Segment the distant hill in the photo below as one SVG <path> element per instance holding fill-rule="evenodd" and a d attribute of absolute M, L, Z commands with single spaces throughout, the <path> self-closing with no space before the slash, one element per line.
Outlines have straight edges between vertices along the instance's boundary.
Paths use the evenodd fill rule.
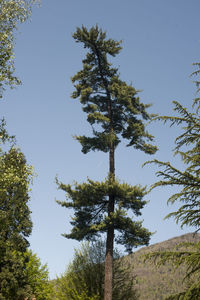
<path fill-rule="evenodd" d="M 186 269 L 183 265 L 175 271 L 172 264 L 168 263 L 158 268 L 151 262 L 144 262 L 143 255 L 148 253 L 153 252 L 169 250 L 173 250 L 176 245 L 181 243 L 188 242 L 196 242 L 200 241 L 200 234 L 189 233 L 184 235 L 167 240 L 141 249 L 125 257 L 124 256 L 124 261 L 127 261 L 132 269 L 133 275 L 136 275 L 137 281 L 136 286 L 139 293 L 139 300 L 161 300 L 165 298 L 165 296 L 170 295 L 183 291 L 186 284 L 187 283 L 183 283 L 183 279 L 186 273 Z"/>

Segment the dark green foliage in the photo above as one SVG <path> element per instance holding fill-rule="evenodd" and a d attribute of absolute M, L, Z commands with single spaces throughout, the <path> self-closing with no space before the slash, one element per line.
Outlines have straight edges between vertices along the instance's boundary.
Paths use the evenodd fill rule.
<path fill-rule="evenodd" d="M 30 217 L 30 211 L 27 205 L 29 200 L 29 196 L 28 194 L 29 188 L 32 178 L 32 168 L 27 165 L 24 155 L 13 146 L 5 153 L 1 148 L 0 159 L 0 299 L 3 300 L 23 299 L 28 292 L 27 279 L 27 275 L 25 271 L 26 259 L 23 255 L 29 245 L 27 238 L 30 234 L 32 229 L 32 223 Z M 2 134 L 6 139 L 7 133 L 3 129 Z"/>
<path fill-rule="evenodd" d="M 148 143 L 153 141 L 153 136 L 146 131 L 144 121 L 149 120 L 151 117 L 146 110 L 149 106 L 141 103 L 136 90 L 132 86 L 127 84 L 119 78 L 119 73 L 117 68 L 113 68 L 111 63 L 108 60 L 109 55 L 115 57 L 121 50 L 121 42 L 106 38 L 106 33 L 99 29 L 98 26 L 88 29 L 83 26 L 78 28 L 73 36 L 77 43 L 81 43 L 88 51 L 84 60 L 83 58 L 83 69 L 72 78 L 75 88 L 71 98 L 79 98 L 83 108 L 83 111 L 87 113 L 87 119 L 92 127 L 93 136 L 75 136 L 82 146 L 82 152 L 85 154 L 92 150 L 97 150 L 109 153 L 109 171 L 108 178 L 103 182 L 95 182 L 88 179 L 88 183 L 67 185 L 57 182 L 59 187 L 65 191 L 67 195 L 67 200 L 71 199 L 73 201 L 65 202 L 57 202 L 63 206 L 74 209 L 75 215 L 71 223 L 73 227 L 71 233 L 64 235 L 68 238 L 73 238 L 78 240 L 95 238 L 100 233 L 106 233 L 107 237 L 105 267 L 105 300 L 112 300 L 112 271 L 113 249 L 114 235 L 116 242 L 125 246 L 127 251 L 131 252 L 133 247 L 141 245 L 148 244 L 151 234 L 147 229 L 143 228 L 141 223 L 127 215 L 130 211 L 137 216 L 141 215 L 140 211 L 146 203 L 142 199 L 146 193 L 145 189 L 139 186 L 133 187 L 125 183 L 122 184 L 115 179 L 115 150 L 123 138 L 128 140 L 127 146 L 132 146 L 148 154 L 154 154 L 158 148 Z M 115 230 L 120 234 L 114 234 Z"/>
<path fill-rule="evenodd" d="M 175 101 L 173 102 L 175 106 L 174 110 L 179 113 L 180 116 L 176 117 L 166 116 L 157 117 L 156 119 L 166 122 L 166 121 L 170 121 L 172 125 L 182 125 L 183 133 L 175 139 L 175 143 L 176 145 L 174 153 L 175 155 L 179 155 L 185 165 L 185 170 L 182 171 L 173 166 L 168 162 L 163 162 L 156 160 L 152 162 L 165 169 L 162 171 L 158 171 L 157 175 L 163 179 L 153 185 L 152 188 L 159 186 L 169 186 L 167 185 L 182 187 L 182 190 L 176 193 L 169 198 L 168 202 L 174 203 L 177 199 L 180 203 L 184 203 L 178 210 L 168 215 L 167 217 L 174 217 L 176 221 L 181 223 L 181 226 L 187 225 L 196 227 L 198 231 L 200 224 L 200 212 L 199 208 L 200 200 L 200 167 L 200 118 L 199 114 L 200 100 L 195 99 L 195 104 L 198 106 L 194 112 L 190 112 L 179 103 Z"/>
<path fill-rule="evenodd" d="M 185 165 L 185 169 L 182 171 L 173 166 L 168 162 L 163 162 L 156 160 L 152 162 L 165 169 L 162 171 L 158 171 L 157 175 L 163 179 L 153 185 L 152 188 L 160 186 L 175 186 L 183 188 L 173 195 L 167 201 L 173 203 L 178 200 L 182 205 L 178 210 L 167 215 L 165 218 L 174 217 L 177 223 L 181 223 L 182 228 L 184 225 L 196 227 L 198 232 L 200 229 L 200 118 L 199 114 L 200 102 L 200 98 L 195 98 L 193 105 L 193 109 L 196 104 L 196 109 L 194 112 L 190 112 L 178 102 L 174 101 L 175 108 L 174 109 L 179 115 L 178 117 L 170 116 L 161 116 L 155 118 L 165 122 L 170 121 L 172 125 L 182 125 L 183 133 L 176 138 L 175 142 L 176 146 L 174 151 L 175 155 L 179 155 Z M 171 259 L 177 267 L 185 263 L 188 267 L 186 278 L 192 276 L 193 279 L 187 289 L 182 293 L 170 297 L 169 299 L 176 299 L 191 300 L 200 298 L 200 267 L 199 263 L 200 257 L 200 245 L 198 242 L 194 247 L 195 251 L 193 252 L 188 251 L 187 253 L 179 251 L 173 253 L 167 252 L 161 255 L 161 262 Z M 200 75 L 200 70 L 196 70 L 192 75 Z M 199 79 L 196 83 L 199 92 Z M 200 64 L 194 64 L 199 67 L 200 67 Z M 160 256 L 159 252 L 157 255 Z"/>
<path fill-rule="evenodd" d="M 132 146 L 145 152 L 150 154 L 155 153 L 157 148 L 145 142 L 153 140 L 153 136 L 148 133 L 142 120 L 149 120 L 150 116 L 146 110 L 149 106 L 141 103 L 136 90 L 131 85 L 127 85 L 124 81 L 120 80 L 119 76 L 118 69 L 113 67 L 108 61 L 108 55 L 115 56 L 119 53 L 122 48 L 120 42 L 110 39 L 106 39 L 106 33 L 96 26 L 88 30 L 84 27 L 78 28 L 73 36 L 76 41 L 82 43 L 89 51 L 83 61 L 83 69 L 76 74 L 72 79 L 76 89 L 71 96 L 74 98 L 79 98 L 84 110 L 88 115 L 88 122 L 92 125 L 94 137 L 90 137 L 80 136 L 76 137 L 82 145 L 82 150 L 85 154 L 91 150 L 98 150 L 108 152 L 110 149 L 110 142 L 112 141 L 116 147 L 121 141 L 120 136 L 128 140 L 128 146 Z M 93 126 L 97 124 L 102 126 L 101 132 L 95 130 Z"/>
<path fill-rule="evenodd" d="M 106 152 L 110 151 L 114 144 L 114 151 L 122 137 L 129 140 L 128 146 L 133 146 L 148 153 L 154 153 L 157 147 L 146 144 L 145 139 L 152 141 L 153 137 L 145 131 L 145 126 L 142 119 L 147 120 L 151 118 L 146 111 L 147 106 L 141 103 L 135 89 L 119 79 L 118 69 L 112 67 L 108 60 L 108 55 L 115 56 L 121 49 L 120 43 L 111 39 L 106 39 L 106 33 L 101 31 L 97 26 L 88 30 L 84 27 L 78 28 L 73 36 L 76 41 L 82 43 L 89 51 L 83 61 L 83 70 L 79 71 L 72 79 L 75 84 L 76 91 L 72 95 L 73 98 L 79 98 L 83 106 L 83 110 L 88 114 L 88 121 L 92 126 L 94 137 L 78 136 L 75 138 L 81 143 L 83 152 L 86 153 L 92 150 L 100 150 Z M 140 222 L 134 222 L 131 218 L 127 216 L 127 211 L 130 210 L 137 216 L 141 215 L 140 211 L 146 203 L 142 199 L 146 193 L 145 188 L 138 186 L 131 186 L 125 183 L 121 183 L 113 178 L 109 176 L 107 180 L 103 182 L 95 182 L 89 179 L 87 183 L 79 184 L 75 182 L 74 185 L 66 185 L 57 181 L 59 188 L 65 191 L 68 202 L 62 202 L 58 201 L 58 203 L 65 207 L 74 209 L 75 215 L 71 223 L 73 227 L 71 234 L 66 234 L 66 238 L 73 238 L 79 240 L 85 239 L 90 239 L 99 233 L 107 231 L 109 224 L 113 224 L 116 230 L 120 232 L 121 236 L 116 236 L 116 241 L 127 246 L 127 250 L 131 251 L 132 247 L 148 243 L 150 234 L 146 229 L 142 228 Z M 116 208 L 111 214 L 106 216 L 110 196 L 114 197 Z M 99 130 L 101 125 L 102 131 L 98 131 L 93 127 L 96 123 Z"/>
<path fill-rule="evenodd" d="M 145 189 L 138 186 L 131 186 L 125 183 L 121 184 L 116 179 L 111 185 L 108 179 L 106 182 L 95 182 L 88 179 L 88 183 L 79 184 L 75 182 L 74 187 L 60 183 L 59 188 L 65 191 L 68 199 L 72 199 L 74 201 L 64 202 L 57 202 L 64 207 L 73 208 L 75 212 L 75 215 L 71 222 L 73 226 L 71 233 L 63 236 L 79 240 L 85 239 L 90 240 L 100 233 L 107 232 L 108 224 L 112 222 L 115 228 L 119 233 L 116 237 L 116 242 L 126 246 L 127 251 L 131 252 L 132 248 L 140 245 L 144 245 L 148 243 L 150 233 L 144 228 L 142 228 L 141 222 L 134 222 L 131 218 L 127 216 L 127 211 L 130 210 L 137 216 L 141 215 L 141 210 L 146 203 L 146 201 L 142 200 L 145 193 Z M 104 217 L 107 211 L 108 201 L 108 195 L 112 194 L 115 198 L 116 208 L 111 217 Z"/>
<path fill-rule="evenodd" d="M 30 211 L 27 205 L 29 198 L 28 191 L 32 173 L 32 169 L 27 166 L 25 158 L 23 154 L 19 151 L 13 147 L 6 153 L 2 154 L 1 160 L 0 177 L 0 184 L 1 218 L 1 238 L 6 240 L 12 242 L 16 243 L 17 249 L 15 250 L 24 250 L 28 245 L 26 238 L 30 235 L 32 228 L 32 223 L 30 219 Z"/>
<path fill-rule="evenodd" d="M 25 298 L 32 299 L 34 295 L 37 300 L 51 300 L 52 298 L 53 288 L 50 282 L 49 282 L 47 266 L 46 265 L 42 265 L 39 258 L 29 250 L 27 250 L 24 252 L 11 249 L 7 249 L 6 254 L 1 261 L 5 261 L 5 265 L 2 269 L 0 275 L 1 288 L 0 293 L 0 299 L 2 300 L 7 299 L 12 300 L 10 299 L 24 300 Z"/>

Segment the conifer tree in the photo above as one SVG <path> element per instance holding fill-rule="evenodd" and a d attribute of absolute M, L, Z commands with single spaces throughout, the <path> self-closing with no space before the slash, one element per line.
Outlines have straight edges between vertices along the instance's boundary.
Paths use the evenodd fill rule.
<path fill-rule="evenodd" d="M 170 162 L 164 162 L 156 160 L 151 161 L 150 163 L 154 163 L 162 169 L 157 172 L 157 176 L 163 179 L 152 185 L 152 189 L 159 186 L 175 186 L 182 187 L 181 190 L 171 196 L 168 200 L 169 204 L 178 201 L 183 204 L 178 210 L 170 214 L 165 218 L 173 217 L 183 227 L 184 225 L 196 227 L 197 231 L 200 230 L 200 211 L 199 207 L 200 189 L 200 167 L 200 118 L 199 114 L 200 108 L 200 98 L 194 98 L 193 107 L 194 112 L 190 112 L 188 108 L 184 107 L 178 101 L 173 101 L 174 107 L 174 111 L 178 112 L 178 116 L 158 116 L 154 119 L 165 122 L 171 122 L 171 125 L 182 125 L 182 132 L 175 140 L 175 147 L 174 154 L 178 156 L 182 159 L 185 169 L 181 170 L 172 165 Z M 200 82 L 197 79 L 196 83 L 198 88 Z M 199 74 L 199 70 L 198 70 L 192 74 Z M 197 64 L 200 68 L 200 64 Z"/>
<path fill-rule="evenodd" d="M 103 182 L 98 182 L 88 179 L 87 183 L 79 184 L 76 182 L 72 185 L 68 185 L 58 182 L 58 186 L 67 193 L 67 201 L 62 202 L 58 201 L 58 203 L 65 207 L 74 209 L 75 215 L 71 222 L 73 227 L 70 234 L 65 234 L 64 237 L 75 239 L 79 241 L 85 239 L 92 240 L 101 233 L 106 233 L 107 238 L 106 247 L 105 269 L 104 300 L 112 300 L 113 256 L 113 245 L 114 241 L 125 246 L 126 249 L 129 253 L 135 247 L 148 244 L 151 233 L 146 229 L 142 227 L 142 223 L 132 219 L 128 213 L 128 211 L 132 212 L 135 216 L 141 215 L 141 210 L 147 202 L 142 199 L 146 193 L 145 187 L 138 186 L 132 186 L 126 183 L 120 183 L 115 177 L 115 150 L 123 138 L 128 140 L 127 146 L 131 146 L 148 154 L 154 154 L 157 148 L 151 144 L 153 137 L 146 130 L 144 121 L 151 119 L 146 110 L 149 106 L 141 103 L 136 91 L 134 87 L 121 80 L 119 76 L 118 68 L 114 68 L 107 58 L 110 56 L 115 57 L 122 49 L 121 42 L 106 38 L 106 33 L 96 26 L 88 30 L 85 26 L 77 29 L 73 36 L 77 43 L 81 43 L 88 51 L 83 62 L 83 69 L 76 74 L 72 79 L 75 89 L 72 95 L 74 99 L 79 98 L 83 107 L 83 111 L 87 113 L 87 119 L 92 127 L 93 136 L 89 137 L 85 136 L 76 136 L 82 147 L 82 152 L 85 154 L 91 151 L 101 151 L 109 153 L 109 167 L 107 179 Z"/>
<path fill-rule="evenodd" d="M 151 186 L 152 189 L 161 186 L 174 186 L 180 188 L 179 190 L 168 199 L 168 203 L 179 202 L 181 205 L 178 210 L 173 212 L 166 216 L 166 218 L 172 217 L 182 226 L 193 226 L 198 232 L 200 229 L 200 118 L 199 114 L 200 108 L 200 98 L 196 97 L 193 102 L 193 111 L 191 113 L 188 108 L 184 107 L 178 102 L 174 100 L 174 111 L 178 112 L 178 116 L 157 116 L 155 120 L 162 120 L 165 124 L 168 120 L 173 125 L 182 125 L 182 132 L 175 140 L 175 146 L 174 154 L 180 156 L 183 162 L 183 170 L 180 170 L 169 162 L 164 162 L 156 160 L 151 161 L 150 163 L 154 163 L 162 169 L 157 172 L 157 176 L 163 178 Z M 170 296 L 165 299 L 172 300 L 196 300 L 200 299 L 200 242 L 195 243 L 189 243 L 193 250 L 183 251 L 176 250 L 172 252 L 154 253 L 153 255 L 149 255 L 149 258 L 156 258 L 162 263 L 171 260 L 177 268 L 182 264 L 186 264 L 187 268 L 187 272 L 185 279 L 191 279 L 188 289 L 179 294 Z M 194 63 L 198 68 L 192 75 L 200 76 L 200 63 Z M 199 91 L 200 81 L 198 77 L 195 82 L 197 89 L 197 94 Z"/>

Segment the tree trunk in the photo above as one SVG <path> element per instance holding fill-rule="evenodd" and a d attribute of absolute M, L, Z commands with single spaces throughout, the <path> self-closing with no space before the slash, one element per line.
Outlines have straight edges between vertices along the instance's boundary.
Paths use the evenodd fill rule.
<path fill-rule="evenodd" d="M 111 223 L 108 227 L 107 233 L 106 246 L 105 268 L 104 291 L 104 300 L 112 300 L 113 273 L 113 257 L 114 231 L 114 227 Z M 112 105 L 110 90 L 108 88 L 108 82 L 106 78 L 104 77 L 100 54 L 96 46 L 95 50 L 97 57 L 100 74 L 107 96 L 107 104 L 108 114 L 110 122 L 109 130 L 110 136 L 110 140 L 109 163 L 109 180 L 112 182 L 115 178 L 115 163 L 114 159 L 115 149 L 112 135 L 114 130 L 113 129 Z M 113 195 L 109 195 L 108 212 L 108 217 L 112 217 L 111 216 L 114 211 L 115 200 Z"/>
<path fill-rule="evenodd" d="M 113 250 L 114 232 L 114 227 L 112 226 L 109 227 L 107 234 L 106 249 L 105 268 L 105 273 L 104 292 L 104 300 L 112 300 L 112 296 L 113 278 Z"/>
<path fill-rule="evenodd" d="M 114 225 L 110 224 L 109 228 L 108 226 L 106 245 L 106 249 L 105 266 L 105 272 L 104 291 L 104 300 L 112 300 L 112 296 L 113 278 L 113 258 L 114 238 Z M 109 177 L 110 181 L 113 181 L 115 176 L 114 157 L 114 146 L 112 142 L 109 155 L 109 165 L 110 163 L 109 170 Z M 110 217 L 114 211 L 115 199 L 113 195 L 109 195 L 108 213 L 108 217 Z"/>

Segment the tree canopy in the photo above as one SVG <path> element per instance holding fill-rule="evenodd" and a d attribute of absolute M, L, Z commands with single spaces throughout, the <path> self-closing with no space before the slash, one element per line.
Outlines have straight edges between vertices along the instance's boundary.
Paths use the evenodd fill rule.
<path fill-rule="evenodd" d="M 142 223 L 139 221 L 133 221 L 131 217 L 128 216 L 127 211 L 130 210 L 137 216 L 141 216 L 141 210 L 147 202 L 142 199 L 145 194 L 145 189 L 140 186 L 132 186 L 125 183 L 121 183 L 116 180 L 111 183 L 109 180 L 102 182 L 93 181 L 88 178 L 88 182 L 80 184 L 75 182 L 73 186 L 59 183 L 59 188 L 66 192 L 68 202 L 57 202 L 64 207 L 73 208 L 75 212 L 75 216 L 70 223 L 74 226 L 73 227 L 70 234 L 64 234 L 65 237 L 75 239 L 80 241 L 84 239 L 88 240 L 92 240 L 100 234 L 106 232 L 110 222 L 113 221 L 115 229 L 119 231 L 119 235 L 116 235 L 115 240 L 118 243 L 125 246 L 128 252 L 132 252 L 132 247 L 136 247 L 142 244 L 148 244 L 150 234 L 148 230 L 142 227 Z M 116 208 L 110 217 L 106 216 L 107 211 L 108 199 L 109 194 L 115 195 L 115 200 Z"/>
<path fill-rule="evenodd" d="M 23 255 L 29 245 L 28 238 L 32 230 L 32 223 L 30 217 L 30 210 L 28 206 L 29 196 L 29 190 L 33 175 L 32 167 L 27 164 L 24 154 L 13 145 L 7 145 L 8 150 L 3 150 L 3 144 L 0 150 L 0 299 L 21 299 L 28 292 L 27 277 L 25 270 L 26 259 Z M 10 139 L 3 122 L 1 124 L 1 141 L 5 142 Z"/>
<path fill-rule="evenodd" d="M 81 143 L 83 153 L 87 153 L 91 150 L 97 150 L 109 152 L 111 147 L 111 141 L 115 149 L 120 142 L 122 138 L 128 140 L 127 146 L 132 146 L 149 154 L 153 154 L 158 148 L 148 143 L 153 141 L 153 136 L 147 131 L 143 120 L 149 120 L 151 116 L 145 111 L 150 105 L 142 103 L 139 98 L 138 92 L 133 86 L 128 84 L 120 79 L 118 68 L 114 68 L 108 60 L 109 55 L 114 57 L 122 50 L 121 41 L 116 41 L 112 39 L 106 39 L 106 32 L 104 32 L 96 26 L 88 30 L 85 26 L 79 27 L 73 36 L 76 42 L 83 44 L 84 48 L 88 49 L 88 52 L 83 60 L 83 69 L 71 78 L 75 88 L 71 98 L 79 98 L 84 110 L 88 115 L 87 120 L 92 125 L 93 133 L 93 137 L 79 136 L 75 138 Z M 95 129 L 95 125 L 100 125 Z M 98 130 L 101 126 L 102 131 Z"/>
<path fill-rule="evenodd" d="M 24 253 L 25 261 L 26 259 L 26 264 L 25 268 L 27 276 L 27 283 L 29 287 L 30 291 L 30 295 L 32 299 L 33 295 L 34 295 L 37 300 L 51 300 L 52 298 L 53 291 L 53 287 L 50 281 L 49 280 L 49 274 L 48 269 L 46 264 L 42 266 L 42 264 L 39 257 L 30 250 L 28 250 Z"/>

